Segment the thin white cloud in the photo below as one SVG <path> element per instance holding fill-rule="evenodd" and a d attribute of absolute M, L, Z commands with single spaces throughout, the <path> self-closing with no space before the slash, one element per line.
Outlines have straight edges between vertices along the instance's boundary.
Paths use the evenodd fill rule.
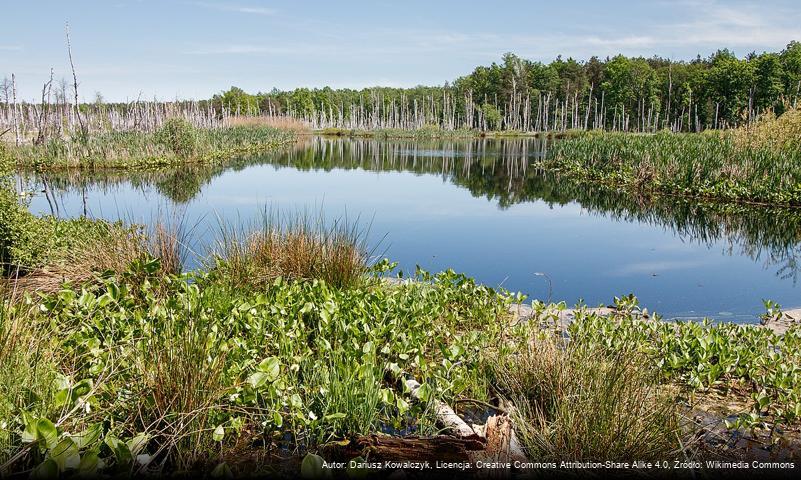
<path fill-rule="evenodd" d="M 21 45 L 0 45 L 0 51 L 20 51 L 23 49 Z"/>
<path fill-rule="evenodd" d="M 192 4 L 203 7 L 222 11 L 269 16 L 276 14 L 276 10 L 271 8 L 258 6 L 242 5 L 236 5 L 220 3 L 204 2 L 192 2 Z"/>

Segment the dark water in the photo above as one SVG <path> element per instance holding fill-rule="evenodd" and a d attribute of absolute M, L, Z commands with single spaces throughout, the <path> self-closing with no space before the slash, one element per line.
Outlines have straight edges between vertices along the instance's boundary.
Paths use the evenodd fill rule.
<path fill-rule="evenodd" d="M 357 217 L 370 226 L 369 241 L 408 272 L 418 264 L 431 272 L 451 267 L 486 283 L 546 299 L 549 293 L 548 278 L 552 281 L 552 299 L 574 303 L 581 299 L 592 305 L 611 302 L 615 295 L 635 293 L 645 307 L 669 317 L 708 317 L 751 322 L 763 311 L 762 299 L 771 299 L 787 307 L 801 305 L 801 291 L 797 283 L 801 250 L 801 211 L 689 203 L 673 198 L 648 200 L 544 175 L 535 167 L 546 145 L 535 139 L 414 142 L 311 138 L 288 152 L 256 158 L 237 159 L 229 166 L 129 173 L 63 174 L 24 179 L 27 187 L 41 191 L 47 183 L 48 195 L 40 193 L 31 200 L 31 211 L 65 216 L 88 215 L 147 223 L 177 210 L 193 228 L 194 249 L 199 252 L 212 243 L 220 221 L 247 223 L 259 218 L 266 206 L 289 210 L 323 211 L 328 218 Z"/>

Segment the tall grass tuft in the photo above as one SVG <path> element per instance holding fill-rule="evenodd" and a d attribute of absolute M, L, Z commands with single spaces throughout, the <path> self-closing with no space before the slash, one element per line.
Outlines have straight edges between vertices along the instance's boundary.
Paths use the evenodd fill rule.
<path fill-rule="evenodd" d="M 514 414 L 515 428 L 529 458 L 563 461 L 595 461 L 664 460 L 677 455 L 680 450 L 678 412 L 674 399 L 663 393 L 658 384 L 656 372 L 632 352 L 614 355 L 603 352 L 599 348 L 551 339 L 534 341 L 518 355 L 493 359 L 491 369 L 500 391 L 516 408 Z"/>
<path fill-rule="evenodd" d="M 12 294 L 0 291 L 0 475 L 4 474 L 3 467 L 25 447 L 19 443 L 17 419 L 22 411 L 34 416 L 46 416 L 53 413 L 53 397 L 55 393 L 54 383 L 59 371 L 56 334 L 48 328 L 48 322 L 37 321 L 33 316 L 26 314 L 24 305 L 14 305 L 11 301 Z"/>
<path fill-rule="evenodd" d="M 219 406 L 226 387 L 224 372 L 226 356 L 225 342 L 220 336 L 212 335 L 212 322 L 198 311 L 191 311 L 198 307 L 187 305 L 187 310 L 184 318 L 168 317 L 165 322 L 151 326 L 135 353 L 134 365 L 141 375 L 136 377 L 134 390 L 144 401 L 138 411 L 137 422 L 141 431 L 146 432 L 156 446 L 154 453 L 181 470 L 193 468 L 208 462 L 208 458 L 215 454 L 211 433 L 216 426 L 212 423 L 214 411 Z"/>
<path fill-rule="evenodd" d="M 349 224 L 347 219 L 327 222 L 322 215 L 312 216 L 306 214 L 284 215 L 274 210 L 264 211 L 261 228 L 249 232 L 245 232 L 223 225 L 221 239 L 213 256 L 212 271 L 233 286 L 262 288 L 279 277 L 294 280 L 322 280 L 335 287 L 344 288 L 358 285 L 364 278 L 367 272 L 370 255 L 366 245 L 366 231 L 360 230 L 356 224 Z"/>

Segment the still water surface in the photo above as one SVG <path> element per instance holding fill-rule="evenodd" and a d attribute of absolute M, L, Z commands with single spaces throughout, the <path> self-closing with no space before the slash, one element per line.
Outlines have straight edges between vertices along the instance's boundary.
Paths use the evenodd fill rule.
<path fill-rule="evenodd" d="M 435 141 L 309 138 L 288 151 L 255 158 L 238 159 L 226 167 L 207 167 L 133 173 L 61 174 L 22 178 L 24 187 L 49 191 L 35 196 L 30 205 L 32 212 L 76 216 L 85 212 L 91 216 L 147 223 L 179 212 L 193 229 L 193 250 L 202 253 L 216 238 L 220 221 L 248 224 L 258 220 L 266 207 L 321 212 L 328 218 L 356 218 L 369 229 L 369 241 L 376 251 L 400 263 L 400 268 L 411 273 L 417 264 L 431 272 L 451 267 L 489 285 L 526 293 L 535 298 L 561 300 L 572 304 L 581 299 L 591 305 L 611 302 L 614 296 L 635 293 L 642 305 L 667 317 L 702 317 L 751 322 L 762 310 L 763 297 L 788 307 L 801 305 L 801 289 L 796 283 L 801 255 L 801 212 L 692 204 L 675 199 L 648 200 L 542 175 L 535 166 L 547 145 L 535 139 Z"/>

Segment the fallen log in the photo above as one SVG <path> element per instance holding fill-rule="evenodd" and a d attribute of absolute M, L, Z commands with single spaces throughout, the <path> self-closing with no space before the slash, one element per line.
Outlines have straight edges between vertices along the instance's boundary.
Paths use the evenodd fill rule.
<path fill-rule="evenodd" d="M 409 436 L 401 437 L 385 435 L 371 434 L 357 438 L 345 444 L 339 443 L 330 445 L 322 449 L 327 458 L 337 458 L 349 460 L 360 456 L 375 461 L 403 461 L 407 460 L 420 461 L 462 461 L 469 460 L 471 451 L 484 450 L 484 443 L 471 438 L 459 438 L 447 435 L 428 437 Z"/>

